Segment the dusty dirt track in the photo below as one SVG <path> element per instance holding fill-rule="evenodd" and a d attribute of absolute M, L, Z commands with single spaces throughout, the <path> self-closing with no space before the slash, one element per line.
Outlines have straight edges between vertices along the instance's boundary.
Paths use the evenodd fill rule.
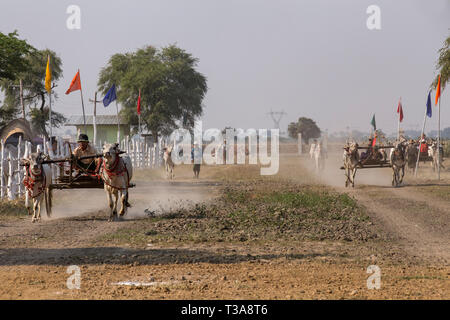
<path fill-rule="evenodd" d="M 106 200 L 102 190 L 55 193 L 56 203 L 54 218 L 33 225 L 28 217 L 0 217 L 0 298 L 7 299 L 110 299 L 387 299 L 450 299 L 450 293 L 450 232 L 450 172 L 444 172 L 440 185 L 436 185 L 430 176 L 424 175 L 417 179 L 407 178 L 404 187 L 394 189 L 390 187 L 390 169 L 357 172 L 356 189 L 343 189 L 343 173 L 337 169 L 340 165 L 340 155 L 330 155 L 325 170 L 320 176 L 315 174 L 310 159 L 289 155 L 281 158 L 280 171 L 277 176 L 260 178 L 257 166 L 202 167 L 199 180 L 191 179 L 191 167 L 176 167 L 174 182 L 165 181 L 160 171 L 144 172 L 137 175 L 137 188 L 132 191 L 132 208 L 124 221 L 111 223 L 107 221 Z M 349 194 L 367 213 L 370 219 L 349 228 L 341 221 L 347 237 L 327 236 L 319 240 L 305 237 L 301 230 L 282 237 L 252 237 L 249 233 L 239 237 L 225 227 L 214 229 L 199 214 L 208 216 L 208 205 L 214 205 L 226 186 L 240 180 L 251 182 L 236 185 L 236 190 L 244 190 L 249 200 L 242 199 L 242 205 L 251 204 L 254 186 L 282 183 L 284 187 L 294 184 L 309 186 Z M 380 290 L 368 290 L 366 268 L 373 263 L 381 268 L 382 285 Z M 66 285 L 68 265 L 78 265 L 81 269 L 81 290 L 69 290 Z M 177 218 L 158 219 L 150 216 L 178 210 L 187 207 L 188 217 L 177 222 Z M 358 233 L 367 233 L 367 240 L 360 241 Z M 222 239 L 217 232 L 229 235 Z"/>

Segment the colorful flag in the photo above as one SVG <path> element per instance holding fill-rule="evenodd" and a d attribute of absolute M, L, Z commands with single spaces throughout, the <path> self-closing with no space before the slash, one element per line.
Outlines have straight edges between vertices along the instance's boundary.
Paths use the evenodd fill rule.
<path fill-rule="evenodd" d="M 80 74 L 79 69 L 72 81 L 69 88 L 66 92 L 65 94 L 67 95 L 72 92 L 74 91 L 81 90 L 81 85 Z"/>
<path fill-rule="evenodd" d="M 431 91 L 430 89 L 427 100 L 427 105 L 426 103 L 427 107 L 427 116 L 431 118 L 432 117 L 431 98 Z"/>
<path fill-rule="evenodd" d="M 402 122 L 403 118 L 403 113 L 401 101 L 400 99 L 398 106 L 397 113 L 399 113 L 399 121 Z"/>
<path fill-rule="evenodd" d="M 141 96 L 140 91 L 139 89 L 139 94 L 137 106 L 137 112 L 139 116 L 141 113 Z"/>
<path fill-rule="evenodd" d="M 441 75 L 439 75 L 438 82 L 436 90 L 435 106 L 436 105 L 438 104 L 438 101 L 440 97 L 441 80 Z"/>
<path fill-rule="evenodd" d="M 113 85 L 109 90 L 103 100 L 103 103 L 106 108 L 111 102 L 112 102 L 117 99 L 116 92 L 116 88 L 114 83 Z"/>
<path fill-rule="evenodd" d="M 377 135 L 375 130 L 373 142 L 372 145 L 373 148 L 376 144 L 377 136 Z"/>
<path fill-rule="evenodd" d="M 48 93 L 51 93 L 51 75 L 50 60 L 50 56 L 48 56 L 47 66 L 46 69 L 45 84 L 45 88 Z"/>
<path fill-rule="evenodd" d="M 376 126 L 375 115 L 374 113 L 372 120 L 371 119 L 371 124 L 374 128 L 374 130 L 376 130 Z"/>

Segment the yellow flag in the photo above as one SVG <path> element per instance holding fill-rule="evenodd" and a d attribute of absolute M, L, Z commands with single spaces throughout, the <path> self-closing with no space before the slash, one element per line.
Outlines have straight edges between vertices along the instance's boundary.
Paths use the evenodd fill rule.
<path fill-rule="evenodd" d="M 48 93 L 51 93 L 51 75 L 50 60 L 50 56 L 48 56 L 47 66 L 46 69 L 45 84 L 45 88 Z"/>

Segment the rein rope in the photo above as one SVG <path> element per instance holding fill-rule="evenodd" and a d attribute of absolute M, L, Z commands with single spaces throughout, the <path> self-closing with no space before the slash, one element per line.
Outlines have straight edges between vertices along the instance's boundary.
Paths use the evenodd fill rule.
<path fill-rule="evenodd" d="M 29 196 L 34 199 L 40 195 L 44 192 L 46 183 L 46 179 L 42 165 L 41 166 L 40 173 L 39 175 L 35 175 L 32 171 L 30 166 L 28 166 L 28 170 L 26 170 L 26 175 L 23 181 L 23 183 L 28 192 Z M 34 194 L 34 189 L 36 182 L 40 182 L 40 181 L 44 182 L 40 184 L 37 189 L 37 194 Z"/>
<path fill-rule="evenodd" d="M 101 177 L 104 183 L 105 184 L 112 188 L 119 190 L 127 190 L 130 186 L 130 182 L 129 184 L 130 179 L 128 169 L 122 159 L 119 155 L 116 155 L 116 159 L 113 164 L 112 168 L 108 168 L 106 165 L 106 161 L 102 161 L 103 163 L 101 173 Z M 106 181 L 107 180 L 105 176 L 104 177 L 104 173 L 106 173 L 108 179 L 111 180 L 112 177 L 117 176 L 123 176 L 126 171 L 127 177 L 127 186 L 125 187 L 118 187 L 111 184 Z M 121 169 L 116 171 L 120 164 L 123 165 Z"/>

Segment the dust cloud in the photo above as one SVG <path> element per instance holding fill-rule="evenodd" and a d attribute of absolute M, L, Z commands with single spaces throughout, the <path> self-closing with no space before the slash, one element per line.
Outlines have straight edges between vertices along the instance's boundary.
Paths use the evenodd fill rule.
<path fill-rule="evenodd" d="M 197 183 L 177 181 L 139 181 L 134 188 L 129 189 L 129 201 L 132 207 L 128 209 L 125 219 L 130 218 L 141 218 L 150 215 L 158 215 L 166 211 L 184 207 L 188 207 L 213 198 L 213 194 L 210 183 Z M 106 193 L 103 189 L 74 189 L 70 190 L 53 190 L 53 202 L 52 219 L 64 218 L 96 213 L 106 217 L 109 216 L 109 208 Z M 46 220 L 45 208 L 42 208 L 42 218 Z"/>

